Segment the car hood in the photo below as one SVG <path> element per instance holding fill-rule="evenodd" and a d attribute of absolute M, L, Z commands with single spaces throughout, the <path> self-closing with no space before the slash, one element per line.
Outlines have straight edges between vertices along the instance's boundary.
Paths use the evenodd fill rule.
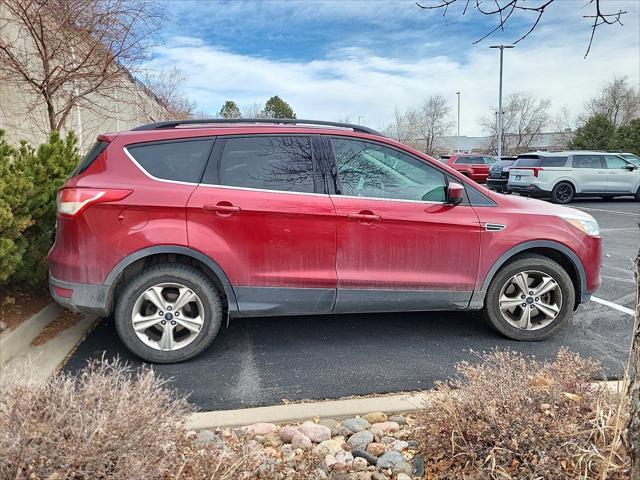
<path fill-rule="evenodd" d="M 543 215 L 561 215 L 567 217 L 572 217 L 578 219 L 594 219 L 591 215 L 575 208 L 568 207 L 554 204 L 549 202 L 531 198 L 513 195 L 502 195 L 500 201 L 501 205 L 515 209 L 524 213 Z"/>

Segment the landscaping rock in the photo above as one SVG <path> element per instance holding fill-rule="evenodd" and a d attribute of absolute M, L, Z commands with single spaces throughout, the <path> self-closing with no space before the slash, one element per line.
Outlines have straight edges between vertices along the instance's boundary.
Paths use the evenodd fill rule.
<path fill-rule="evenodd" d="M 354 472 L 348 477 L 352 480 L 372 480 L 372 472 L 362 471 L 358 471 L 360 472 Z"/>
<path fill-rule="evenodd" d="M 388 477 L 382 473 L 377 471 L 376 471 L 372 473 L 371 480 L 388 480 Z"/>
<path fill-rule="evenodd" d="M 340 463 L 345 463 L 343 464 L 349 465 L 353 463 L 354 459 L 354 458 L 351 452 L 343 451 L 341 451 L 335 454 L 335 456 L 336 460 Z"/>
<path fill-rule="evenodd" d="M 366 470 L 369 464 L 367 460 L 361 457 L 357 457 L 353 459 L 353 467 L 355 471 L 362 471 Z"/>
<path fill-rule="evenodd" d="M 384 469 L 391 468 L 395 465 L 401 462 L 406 462 L 404 456 L 399 452 L 395 450 L 389 450 L 380 456 L 377 461 L 377 466 Z"/>
<path fill-rule="evenodd" d="M 423 477 L 425 473 L 424 464 L 424 460 L 421 455 L 416 455 L 413 459 L 412 464 L 413 462 L 413 468 L 415 472 L 415 475 L 419 477 L 419 478 L 423 478 Z"/>
<path fill-rule="evenodd" d="M 283 442 L 287 443 L 291 443 L 292 439 L 295 434 L 299 432 L 297 428 L 298 427 L 288 426 L 284 426 L 280 428 L 278 432 L 279 436 Z"/>
<path fill-rule="evenodd" d="M 303 434 L 307 436 L 312 442 L 317 443 L 322 442 L 331 438 L 331 429 L 323 425 L 316 424 L 312 422 L 306 422 L 298 427 L 298 431 Z"/>
<path fill-rule="evenodd" d="M 202 430 L 197 433 L 194 441 L 196 445 L 205 447 L 214 446 L 220 448 L 224 447 L 224 443 L 220 437 L 215 433 L 209 430 Z"/>
<path fill-rule="evenodd" d="M 244 429 L 247 434 L 258 435 L 264 435 L 268 433 L 274 432 L 278 431 L 276 425 L 271 423 L 257 423 L 244 427 Z"/>
<path fill-rule="evenodd" d="M 388 418 L 388 422 L 389 421 L 395 422 L 402 426 L 406 424 L 406 419 L 404 416 L 400 415 L 393 415 Z"/>
<path fill-rule="evenodd" d="M 387 421 L 387 416 L 385 413 L 381 412 L 372 412 L 362 416 L 364 417 L 361 417 L 365 419 L 371 424 L 383 422 Z"/>
<path fill-rule="evenodd" d="M 348 467 L 344 464 L 339 462 L 333 465 L 331 469 L 332 472 L 346 472 L 347 468 Z"/>
<path fill-rule="evenodd" d="M 278 433 L 274 432 L 267 433 L 269 434 L 264 435 L 264 440 L 263 444 L 267 446 L 274 447 L 278 448 L 276 447 L 282 446 L 283 442 Z"/>
<path fill-rule="evenodd" d="M 393 432 L 397 432 L 400 428 L 399 424 L 395 422 L 387 421 L 383 422 L 381 422 L 372 424 L 370 428 L 372 429 L 370 430 L 377 430 L 381 431 L 385 433 Z"/>
<path fill-rule="evenodd" d="M 370 454 L 376 457 L 378 457 L 383 454 L 386 450 L 386 448 L 384 444 L 373 442 L 375 443 L 371 443 L 367 446 L 366 451 Z"/>
<path fill-rule="evenodd" d="M 299 448 L 303 450 L 308 450 L 312 448 L 312 443 L 310 439 L 305 435 L 299 432 L 293 436 L 291 443 L 292 447 L 295 449 Z"/>
<path fill-rule="evenodd" d="M 418 444 L 417 441 L 413 440 L 410 440 L 407 442 L 410 448 L 418 448 Z"/>
<path fill-rule="evenodd" d="M 354 433 L 358 433 L 359 432 L 367 429 L 370 427 L 370 423 L 366 419 L 362 418 L 350 418 L 343 421 L 342 425 Z"/>
<path fill-rule="evenodd" d="M 327 454 L 324 459 L 324 465 L 329 469 L 331 469 L 332 466 L 337 463 L 337 462 L 336 458 L 332 455 L 331 454 Z"/>
<path fill-rule="evenodd" d="M 411 478 L 408 474 L 402 473 L 398 473 L 396 477 L 396 480 L 411 480 Z"/>
<path fill-rule="evenodd" d="M 404 460 L 395 464 L 392 468 L 392 472 L 397 475 L 402 474 L 411 475 L 413 472 L 413 467 L 408 461 Z"/>
<path fill-rule="evenodd" d="M 346 427 L 342 425 L 337 425 L 339 426 L 334 427 L 331 432 L 332 436 L 341 436 L 346 438 L 347 437 L 353 433 L 353 432 Z"/>
<path fill-rule="evenodd" d="M 366 447 L 375 439 L 372 433 L 366 430 L 354 434 L 347 440 L 347 444 L 353 448 L 353 449 L 357 449 L 366 450 Z"/>
<path fill-rule="evenodd" d="M 372 454 L 367 451 L 359 449 L 355 449 L 350 453 L 356 458 L 361 458 L 365 459 L 368 463 L 370 465 L 376 465 L 377 460 L 377 456 L 376 456 Z M 373 445 L 374 444 L 370 444 L 369 446 Z"/>
<path fill-rule="evenodd" d="M 320 443 L 314 448 L 314 452 L 318 455 L 326 455 L 330 454 L 333 455 L 339 452 L 343 451 L 342 445 L 344 441 L 340 438 L 336 439 L 332 439 L 326 440 Z"/>
<path fill-rule="evenodd" d="M 401 440 L 397 440 L 391 444 L 393 449 L 397 450 L 401 452 L 407 449 L 409 445 L 408 442 Z"/>
<path fill-rule="evenodd" d="M 328 427 L 329 429 L 333 429 L 335 427 L 339 425 L 339 422 L 332 418 L 324 418 L 319 421 L 318 424 L 321 425 Z"/>
<path fill-rule="evenodd" d="M 384 436 L 381 440 L 382 443 L 389 445 L 395 442 L 396 440 L 396 438 L 392 436 Z"/>

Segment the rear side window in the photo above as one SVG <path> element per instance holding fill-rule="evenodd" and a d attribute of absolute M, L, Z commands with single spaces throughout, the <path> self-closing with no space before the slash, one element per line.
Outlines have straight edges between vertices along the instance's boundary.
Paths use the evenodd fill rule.
<path fill-rule="evenodd" d="M 160 179 L 192 183 L 198 183 L 200 179 L 213 145 L 213 138 L 204 140 L 177 141 L 127 146 L 127 150 L 137 163 L 149 174 Z"/>
<path fill-rule="evenodd" d="M 108 146 L 108 142 L 102 141 L 96 141 L 83 157 L 77 166 L 73 171 L 69 177 L 73 177 L 82 173 L 88 169 L 89 167 L 96 159 L 106 148 Z"/>
<path fill-rule="evenodd" d="M 603 163 L 601 155 L 573 155 L 573 168 L 603 168 Z"/>
<path fill-rule="evenodd" d="M 516 161 L 513 166 L 516 167 L 536 167 L 540 166 L 541 161 L 539 156 L 522 156 L 524 157 L 519 157 Z"/>
<path fill-rule="evenodd" d="M 310 193 L 314 193 L 314 179 L 313 156 L 310 138 L 301 136 L 262 136 L 226 139 L 219 166 L 219 177 L 221 185 L 282 191 L 292 191 Z"/>
<path fill-rule="evenodd" d="M 562 167 L 566 165 L 568 157 L 566 156 L 556 156 L 552 157 L 542 157 L 540 165 L 543 167 Z"/>

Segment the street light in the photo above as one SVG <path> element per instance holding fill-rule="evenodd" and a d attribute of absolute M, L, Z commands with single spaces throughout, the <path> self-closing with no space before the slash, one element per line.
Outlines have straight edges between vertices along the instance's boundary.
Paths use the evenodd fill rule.
<path fill-rule="evenodd" d="M 456 91 L 457 99 L 457 136 L 460 137 L 460 91 L 458 91 L 457 93 Z"/>
<path fill-rule="evenodd" d="M 502 100 L 503 71 L 503 50 L 506 48 L 514 48 L 514 45 L 504 45 L 493 45 L 489 48 L 496 48 L 500 49 L 500 68 L 499 91 L 499 97 L 498 120 L 497 130 L 498 144 L 498 157 L 502 156 L 502 137 L 503 123 Z"/>

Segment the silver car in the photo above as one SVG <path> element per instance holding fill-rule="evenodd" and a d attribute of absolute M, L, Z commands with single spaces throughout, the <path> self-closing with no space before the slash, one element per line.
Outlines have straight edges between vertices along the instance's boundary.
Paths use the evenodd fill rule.
<path fill-rule="evenodd" d="M 598 196 L 608 199 L 618 196 L 634 196 L 640 202 L 640 171 L 637 165 L 617 154 L 593 151 L 567 151 L 563 152 L 537 152 L 520 155 L 509 171 L 507 190 L 532 196 L 549 197 L 554 203 L 567 204 L 576 196 Z"/>

